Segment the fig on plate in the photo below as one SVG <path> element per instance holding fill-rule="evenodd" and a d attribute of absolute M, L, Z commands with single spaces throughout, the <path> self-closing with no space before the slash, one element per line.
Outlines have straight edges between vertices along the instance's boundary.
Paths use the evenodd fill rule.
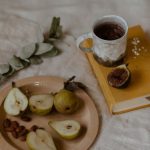
<path fill-rule="evenodd" d="M 79 106 L 80 101 L 79 100 L 77 96 L 72 92 L 65 89 L 63 89 L 59 91 L 54 97 L 54 105 L 56 109 L 58 112 L 67 114 L 75 112 L 78 108 Z"/>
<path fill-rule="evenodd" d="M 46 131 L 42 129 L 37 129 L 34 133 L 34 131 L 29 132 L 27 135 L 26 144 L 27 142 L 28 147 L 32 150 L 56 150 L 56 146 L 55 145 L 51 135 Z"/>
<path fill-rule="evenodd" d="M 125 64 L 124 64 L 122 65 L 121 65 L 112 70 L 108 75 L 107 78 L 109 85 L 116 88 L 124 88 L 128 86 L 130 80 L 131 74 L 129 70 Z"/>
<path fill-rule="evenodd" d="M 44 94 L 40 95 L 34 95 L 30 97 L 29 102 L 29 107 L 32 112 L 37 114 L 40 115 L 44 115 L 48 114 L 51 110 L 53 105 L 53 96 L 49 94 Z"/>
<path fill-rule="evenodd" d="M 74 139 L 79 135 L 81 127 L 79 122 L 78 122 L 74 120 L 66 120 L 62 121 L 49 121 L 49 123 L 48 123 L 50 127 L 52 127 L 59 135 L 65 139 L 72 140 L 70 139 Z"/>
<path fill-rule="evenodd" d="M 4 109 L 7 114 L 15 116 L 15 115 L 19 115 L 22 111 L 25 111 L 28 106 L 28 100 L 26 96 L 26 94 L 25 96 L 23 92 L 22 94 L 22 91 L 18 88 L 15 87 L 11 89 L 8 94 L 4 102 Z"/>

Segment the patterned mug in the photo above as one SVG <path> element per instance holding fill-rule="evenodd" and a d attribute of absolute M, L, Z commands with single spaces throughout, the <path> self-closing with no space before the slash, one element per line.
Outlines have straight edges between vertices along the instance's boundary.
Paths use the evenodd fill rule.
<path fill-rule="evenodd" d="M 94 57 L 99 63 L 104 65 L 105 66 L 112 66 L 116 65 L 123 60 L 123 59 L 125 55 L 127 42 L 127 38 L 128 26 L 126 22 L 122 17 L 114 15 L 106 15 L 108 16 L 104 16 L 100 19 L 95 22 L 92 29 L 92 32 L 87 33 L 80 36 L 77 40 L 77 47 L 81 49 L 82 50 L 88 50 L 93 52 Z M 106 29 L 109 30 L 111 30 L 108 25 L 111 24 L 122 29 L 122 35 L 121 33 L 119 37 L 114 37 L 117 35 L 111 35 L 111 37 L 107 37 L 106 39 L 100 36 L 96 33 L 96 28 L 106 25 L 106 23 L 108 27 L 105 29 L 104 27 L 103 29 L 101 28 L 98 30 L 103 30 L 102 32 L 103 34 L 107 33 Z M 85 40 L 90 38 L 92 38 L 93 42 L 93 47 L 89 48 L 82 48 L 82 46 L 80 44 Z M 110 36 L 109 34 L 106 36 Z M 112 36 L 112 40 L 111 38 Z"/>

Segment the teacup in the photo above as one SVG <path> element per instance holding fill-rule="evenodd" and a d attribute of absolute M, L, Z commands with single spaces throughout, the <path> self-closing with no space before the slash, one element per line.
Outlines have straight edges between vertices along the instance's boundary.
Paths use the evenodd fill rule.
<path fill-rule="evenodd" d="M 122 61 L 125 55 L 126 50 L 127 38 L 128 27 L 127 23 L 122 17 L 114 15 L 107 15 L 109 16 L 104 16 L 100 19 L 95 22 L 92 29 L 92 32 L 81 35 L 77 40 L 77 45 L 80 49 L 84 50 L 88 50 L 92 51 L 94 56 L 97 61 L 105 66 L 113 66 L 117 64 Z M 85 48 L 81 46 L 81 43 L 85 40 L 90 38 L 92 38 L 93 42 L 93 47 L 89 48 Z"/>

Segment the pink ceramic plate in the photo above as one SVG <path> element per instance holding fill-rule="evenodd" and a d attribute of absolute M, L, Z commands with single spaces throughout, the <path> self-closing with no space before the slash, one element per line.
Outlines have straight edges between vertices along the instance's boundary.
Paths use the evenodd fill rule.
<path fill-rule="evenodd" d="M 0 112 L 0 132 L 1 130 L 0 139 L 0 149 L 3 150 L 27 150 L 29 149 L 25 142 L 23 142 L 18 139 L 13 138 L 11 134 L 9 133 L 4 132 L 2 125 L 2 121 L 6 118 L 10 118 L 11 120 L 15 120 L 19 122 L 20 125 L 24 125 L 28 129 L 33 125 L 37 124 L 38 126 L 43 127 L 49 132 L 51 133 L 58 150 L 86 150 L 91 146 L 95 139 L 98 132 L 99 126 L 99 119 L 97 111 L 92 99 L 87 95 L 84 91 L 80 90 L 77 91 L 76 94 L 80 98 L 82 102 L 82 106 L 81 107 L 78 111 L 71 115 L 65 115 L 58 113 L 55 111 L 46 116 L 41 116 L 33 115 L 31 116 L 32 120 L 31 122 L 26 122 L 22 121 L 19 117 L 14 117 L 7 115 L 4 111 L 3 106 L 3 102 L 7 94 L 11 88 L 11 85 L 7 85 L 4 89 L 0 91 L 0 105 L 1 103 Z M 63 81 L 65 81 L 61 78 L 45 76 L 41 76 L 37 77 L 33 77 L 27 78 L 17 81 L 16 82 L 16 86 L 21 88 L 24 91 L 28 90 L 30 93 L 35 94 L 40 94 L 44 93 L 57 92 L 61 89 L 63 88 Z M 64 119 L 74 119 L 80 122 L 82 127 L 82 131 L 79 137 L 76 139 L 68 141 L 63 139 L 52 130 L 48 125 L 48 121 L 51 120 L 62 120 Z"/>

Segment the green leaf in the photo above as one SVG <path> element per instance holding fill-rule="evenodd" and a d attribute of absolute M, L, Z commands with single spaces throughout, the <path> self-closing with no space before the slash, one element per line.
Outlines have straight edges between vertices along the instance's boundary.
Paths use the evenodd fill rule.
<path fill-rule="evenodd" d="M 27 67 L 30 65 L 30 60 L 26 59 L 25 60 L 21 60 L 22 63 L 25 69 Z"/>
<path fill-rule="evenodd" d="M 59 52 L 59 51 L 55 46 L 52 50 L 40 56 L 45 57 L 51 57 L 56 56 Z"/>
<path fill-rule="evenodd" d="M 24 68 L 24 66 L 20 58 L 14 55 L 9 61 L 10 66 L 16 70 L 16 71 L 19 70 L 20 70 Z"/>
<path fill-rule="evenodd" d="M 39 56 L 34 56 L 30 58 L 30 63 L 35 65 L 40 64 L 43 62 L 42 58 Z"/>
<path fill-rule="evenodd" d="M 14 68 L 10 67 L 10 68 L 9 72 L 3 75 L 4 76 L 7 78 L 8 77 L 14 74 L 16 71 Z"/>
<path fill-rule="evenodd" d="M 57 29 L 56 34 L 56 38 L 60 38 L 62 35 L 62 26 L 59 26 Z"/>
<path fill-rule="evenodd" d="M 0 74 L 2 75 L 8 72 L 9 72 L 10 68 L 10 65 L 8 64 L 0 64 Z"/>
<path fill-rule="evenodd" d="M 60 17 L 53 17 L 50 30 L 49 33 L 49 38 L 56 38 L 57 39 L 58 37 L 59 39 L 62 33 L 62 26 L 60 26 Z"/>
<path fill-rule="evenodd" d="M 35 54 L 36 55 L 41 55 L 48 52 L 52 50 L 54 46 L 52 44 L 48 43 L 37 43 L 37 50 Z"/>
<path fill-rule="evenodd" d="M 34 43 L 32 43 L 26 46 L 24 46 L 20 52 L 19 57 L 22 59 L 28 59 L 29 58 L 35 53 L 36 49 L 36 44 Z"/>
<path fill-rule="evenodd" d="M 49 33 L 49 37 L 54 37 L 55 36 L 55 32 L 57 31 L 55 31 L 56 27 L 56 23 L 57 19 L 56 17 L 53 17 L 50 29 Z"/>
<path fill-rule="evenodd" d="M 0 73 L 0 84 L 4 82 L 7 78 L 13 75 L 16 71 L 10 66 L 10 68 L 8 72 L 2 75 Z"/>
<path fill-rule="evenodd" d="M 58 39 L 54 38 L 48 38 L 46 42 L 47 43 L 52 43 L 56 41 Z"/>
<path fill-rule="evenodd" d="M 2 83 L 8 78 L 6 76 L 0 75 L 0 83 Z"/>

